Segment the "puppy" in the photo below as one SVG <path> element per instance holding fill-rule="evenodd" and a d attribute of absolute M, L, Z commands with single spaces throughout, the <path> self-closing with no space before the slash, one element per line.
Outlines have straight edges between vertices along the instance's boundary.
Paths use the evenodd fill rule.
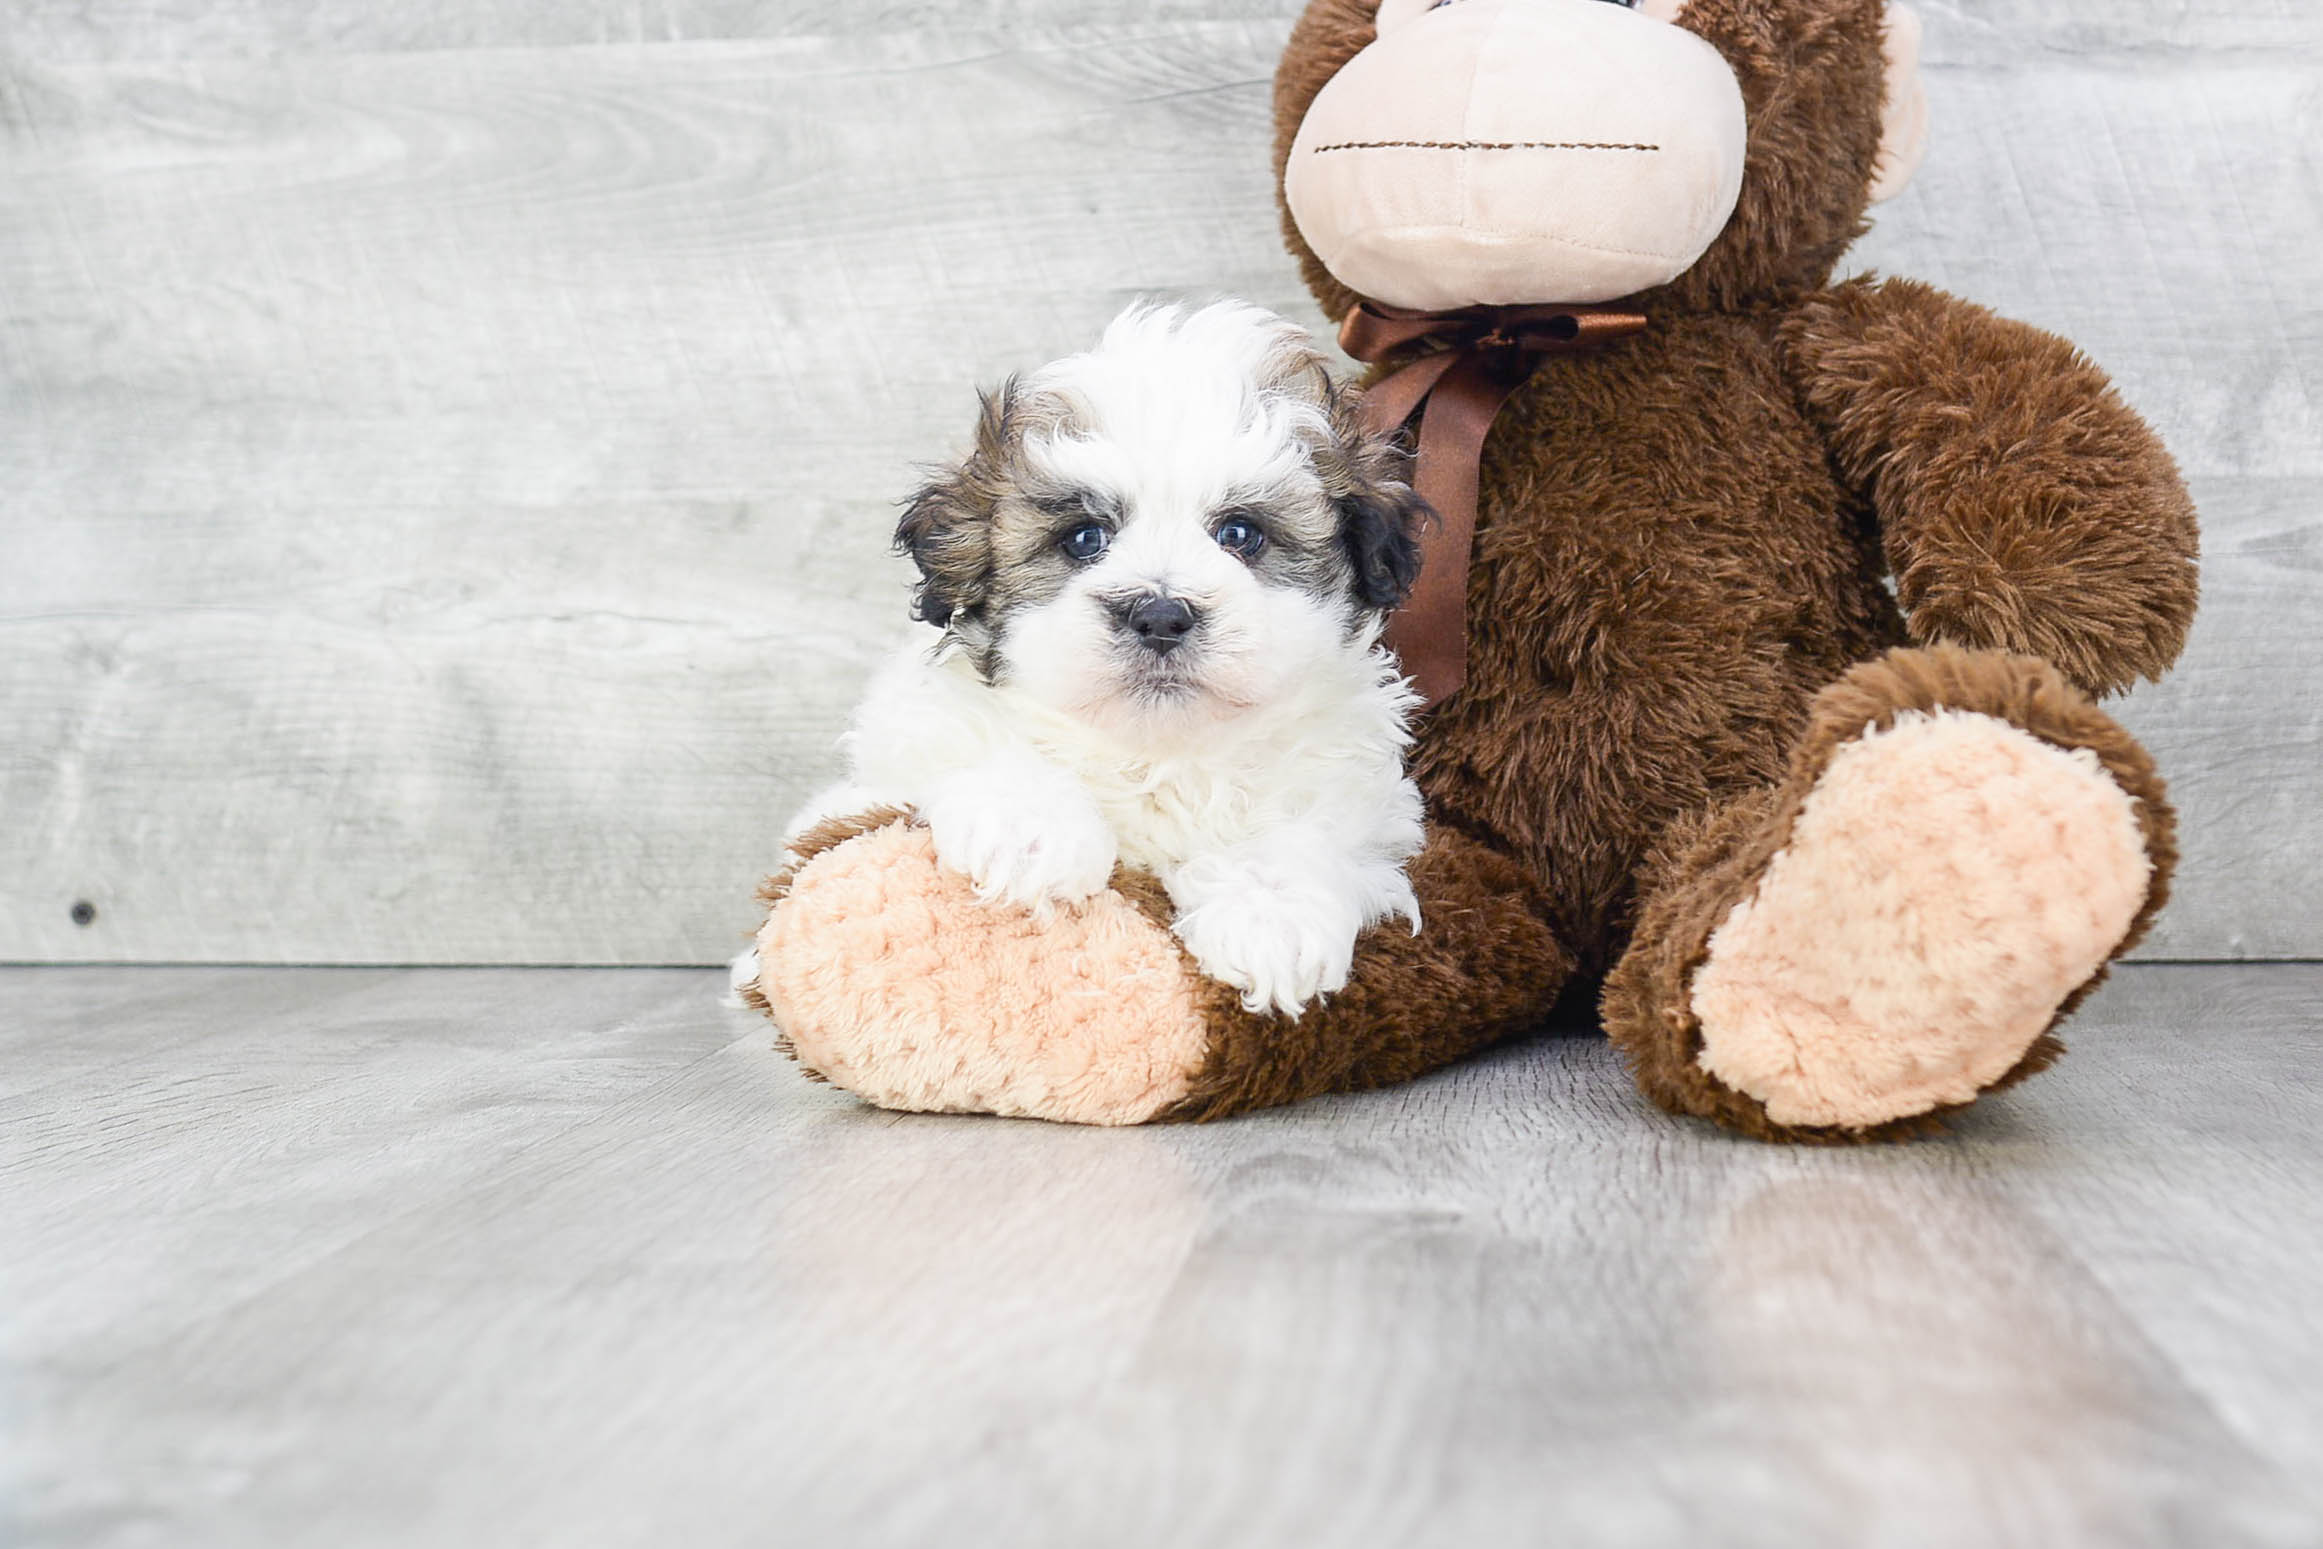
<path fill-rule="evenodd" d="M 1421 799 L 1402 768 L 1413 697 L 1379 636 L 1384 614 L 1402 601 L 1416 576 L 1423 506 L 1402 478 L 1401 452 L 1358 427 L 1353 393 L 1334 384 L 1304 330 L 1253 305 L 1222 302 L 1197 308 L 1136 305 L 1112 322 L 1098 345 L 985 395 L 973 453 L 911 498 L 896 540 L 917 566 L 919 636 L 874 681 L 844 742 L 850 776 L 794 825 L 886 803 L 917 810 L 941 859 L 989 898 L 1043 910 L 1105 889 L 1117 863 L 1157 874 L 1176 909 L 1174 930 L 1204 972 L 1242 991 L 1245 1007 L 1293 1014 L 1346 983 L 1358 932 L 1391 916 L 1419 922 L 1404 864 L 1422 845 Z"/>

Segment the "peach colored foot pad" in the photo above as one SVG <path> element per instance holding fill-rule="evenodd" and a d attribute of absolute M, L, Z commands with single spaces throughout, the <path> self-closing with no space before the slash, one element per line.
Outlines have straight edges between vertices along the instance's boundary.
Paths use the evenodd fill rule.
<path fill-rule="evenodd" d="M 1712 936 L 1691 997 L 1704 1045 L 1698 1063 L 1732 1088 L 1758 1098 L 1778 1124 L 1863 1128 L 1967 1101 L 2016 1065 L 2070 994 L 2102 966 L 2126 934 L 2145 898 L 2151 871 L 2133 804 L 2088 751 L 2064 751 L 1992 716 L 1946 711 L 1909 715 L 1840 749 L 1800 809 L 1789 844 Z"/>
<path fill-rule="evenodd" d="M 1092 1124 L 1142 1123 L 1180 1099 L 1206 1050 L 1206 1032 L 1174 939 L 1114 892 L 1039 919 L 1023 909 L 979 901 L 965 877 L 940 867 L 926 829 L 896 823 L 820 854 L 803 868 L 758 935 L 759 987 L 802 1064 L 876 1105 L 913 1111 L 978 1112 Z"/>

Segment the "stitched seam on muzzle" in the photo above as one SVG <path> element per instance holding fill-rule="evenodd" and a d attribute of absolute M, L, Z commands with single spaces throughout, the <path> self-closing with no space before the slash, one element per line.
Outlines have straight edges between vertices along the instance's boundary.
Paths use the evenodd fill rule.
<path fill-rule="evenodd" d="M 1364 142 L 1339 142 L 1315 147 L 1313 155 L 1341 151 L 1392 148 L 1444 150 L 1560 150 L 1646 153 L 1659 152 L 1663 147 L 1652 144 L 1573 142 L 1507 142 L 1389 140 Z"/>

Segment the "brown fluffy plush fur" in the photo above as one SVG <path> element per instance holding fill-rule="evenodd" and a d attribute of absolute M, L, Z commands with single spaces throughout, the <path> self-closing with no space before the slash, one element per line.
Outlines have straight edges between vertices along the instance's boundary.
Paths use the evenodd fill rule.
<path fill-rule="evenodd" d="M 1468 1052 L 1536 1026 L 1572 973 L 1573 960 L 1546 922 L 1541 898 L 1521 867 L 1464 835 L 1437 826 L 1409 871 L 1429 926 L 1416 938 L 1394 923 L 1373 929 L 1360 943 L 1354 974 L 1346 988 L 1296 1021 L 1245 1012 L 1232 990 L 1216 985 L 1207 1006 L 1212 1056 L 1185 1099 L 1162 1117 L 1183 1120 L 1210 1119 L 1336 1091 L 1366 1089 L 1408 1081 Z M 1158 921 L 1169 920 L 1167 900 L 1153 884 L 1147 893 Z"/>
<path fill-rule="evenodd" d="M 1914 705 L 1986 710 L 2063 747 L 2092 747 L 2140 806 L 2156 870 L 2143 924 L 2160 905 L 2172 859 L 2169 810 L 2151 765 L 2127 735 L 2058 677 L 2098 694 L 2162 672 L 2181 648 L 2196 602 L 2194 513 L 2168 454 L 2089 363 L 2064 342 L 1909 281 L 1823 288 L 1862 226 L 1880 133 L 1882 0 L 1693 0 L 1682 20 L 1735 67 L 1750 113 L 1743 199 L 1726 231 L 1691 272 L 1634 303 L 1653 320 L 1648 334 L 1597 355 L 1552 359 L 1505 409 L 1487 446 L 1469 604 L 1469 682 L 1424 724 L 1413 764 L 1434 815 L 1539 887 L 1558 940 L 1587 972 L 1611 969 L 1605 1021 L 1655 1101 L 1759 1135 L 1809 1141 L 1842 1136 L 1783 1128 L 1696 1066 L 1686 991 L 1710 930 L 1753 885 L 1837 742 Z M 1314 0 L 1296 27 L 1275 84 L 1277 171 L 1316 92 L 1373 36 L 1371 0 Z M 1318 301 L 1335 316 L 1357 301 L 1307 249 L 1285 209 L 1284 232 Z M 1423 886 L 1431 943 L 1456 961 L 1472 947 Z M 1221 1033 L 1209 1089 L 1235 1089 L 1239 1041 Z M 2062 1047 L 2046 1035 L 2002 1085 L 2039 1069 Z M 1335 1037 L 1337 1006 L 1302 1021 L 1300 1039 Z M 1397 991 L 1413 1006 L 1446 992 L 1438 978 Z M 1447 1060 L 1479 1041 L 1462 1035 L 1440 1045 Z M 1924 1119 L 1870 1132 L 1916 1133 Z"/>
<path fill-rule="evenodd" d="M 1486 445 L 1468 605 L 1468 681 L 1423 722 L 1412 760 L 1435 827 L 1413 874 L 1425 932 L 1374 931 L 1360 944 L 1353 983 L 1296 1021 L 1245 1014 L 1221 985 L 1205 1002 L 1210 1055 L 1168 1118 L 1195 1119 L 1410 1078 L 1548 1019 L 1562 996 L 1604 977 L 1603 1021 L 1654 1102 L 1764 1138 L 1819 1142 L 1893 1138 L 1929 1128 L 1928 1114 L 1850 1131 L 1787 1127 L 1703 1069 L 1690 989 L 1717 925 L 1754 890 L 1840 745 L 1907 712 L 1943 708 L 1991 715 L 2061 749 L 2089 750 L 2136 806 L 2152 882 L 2125 951 L 2161 907 L 2174 855 L 2171 813 L 2150 760 L 2089 698 L 2163 671 L 2182 647 L 2196 601 L 2194 513 L 2168 454 L 2090 364 L 2063 342 L 1906 280 L 1829 287 L 1832 267 L 1861 230 L 1881 131 L 1883 0 L 1694 0 L 1681 21 L 1719 49 L 1739 76 L 1751 121 L 1743 194 L 1729 227 L 1687 275 L 1633 300 L 1650 330 L 1596 354 L 1551 358 L 1508 404 Z M 1276 83 L 1277 174 L 1314 95 L 1372 37 L 1375 0 L 1314 0 L 1295 28 Z M 1308 251 L 1286 211 L 1284 229 L 1315 296 L 1336 317 L 1357 301 Z M 2036 1072 L 2062 1052 L 2051 1025 L 1995 1087 Z M 1160 925 L 1167 907 L 1151 882 L 1120 878 Z M 2103 971 L 2066 998 L 2059 1021 L 2093 990 Z"/>

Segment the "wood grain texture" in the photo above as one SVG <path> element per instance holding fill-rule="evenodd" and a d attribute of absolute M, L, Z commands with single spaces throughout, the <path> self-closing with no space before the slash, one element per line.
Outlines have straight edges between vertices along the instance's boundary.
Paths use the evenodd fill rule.
<path fill-rule="evenodd" d="M 11 1089 L 1 1100 L 0 1532 L 25 1549 L 431 1543 L 1259 1546 L 1495 1545 L 2307 1549 L 2323 1532 L 2311 1461 L 2323 1451 L 2323 967 L 2130 968 L 2089 1008 L 2070 1059 L 1935 1142 L 1849 1154 L 1758 1147 L 1648 1110 L 1597 1039 L 1516 1046 L 1408 1087 L 1194 1129 L 1118 1132 L 880 1113 L 801 1079 L 704 973 L 38 970 L 0 972 Z"/>
<path fill-rule="evenodd" d="M 927 30 L 1044 28 L 1063 24 L 1128 25 L 1226 20 L 1287 21 L 1296 8 L 1282 0 L 402 0 L 384 7 L 306 0 L 16 0 L 16 36 L 26 52 L 57 61 L 86 62 L 167 58 L 234 58 L 486 48 L 646 44 L 810 36 L 880 36 Z"/>
<path fill-rule="evenodd" d="M 286 55 L 493 47 L 653 43 L 781 36 L 889 34 L 907 30 L 1219 20 L 1291 20 L 1301 0 L 800 0 L 405 0 L 377 7 L 311 0 L 14 0 L 8 37 L 24 52 L 46 59 L 79 62 L 165 58 L 262 58 Z M 2304 0 L 2250 0 L 2232 6 L 2171 0 L 2079 0 L 2031 9 L 2007 0 L 1914 0 L 1936 28 L 1930 58 L 2016 63 L 2030 51 L 2115 52 L 2154 49 L 2211 53 L 2319 51 Z"/>
<path fill-rule="evenodd" d="M 217 1314 L 400 1214 L 448 1198 L 525 1150 L 708 1054 L 725 1041 L 700 1013 L 698 973 L 644 972 L 524 976 L 489 970 L 410 973 L 230 970 L 162 975 L 75 970 L 0 983 L 6 1023 L 0 1105 L 8 1262 L 0 1271 L 0 1362 L 15 1360 L 32 1340 L 103 1338 L 132 1325 L 158 1339 Z M 300 1217 L 251 1215 L 248 1180 L 295 1175 Z M 140 1200 L 136 1231 L 124 1234 L 114 1204 Z"/>
<path fill-rule="evenodd" d="M 1078 345 L 1134 294 L 1236 291 L 1318 323 L 1277 245 L 1264 161 L 1266 84 L 1292 5 L 1223 0 L 827 5 L 622 0 L 365 7 L 272 0 L 24 0 L 0 37 L 0 894 L 0 959 L 695 963 L 729 952 L 783 812 L 832 768 L 831 736 L 901 617 L 905 575 L 884 547 L 894 499 L 966 434 L 972 385 Z M 2187 885 L 2147 952 L 2174 957 L 2323 955 L 2323 883 L 2298 859 L 2323 840 L 2319 660 L 2323 192 L 2315 173 L 2323 14 L 2294 0 L 2077 0 L 2058 6 L 1928 5 L 1936 152 L 1859 254 L 2076 337 L 2159 424 L 2194 476 L 2209 529 L 2208 606 L 2186 668 L 2125 712 L 2161 755 L 2189 817 Z"/>

